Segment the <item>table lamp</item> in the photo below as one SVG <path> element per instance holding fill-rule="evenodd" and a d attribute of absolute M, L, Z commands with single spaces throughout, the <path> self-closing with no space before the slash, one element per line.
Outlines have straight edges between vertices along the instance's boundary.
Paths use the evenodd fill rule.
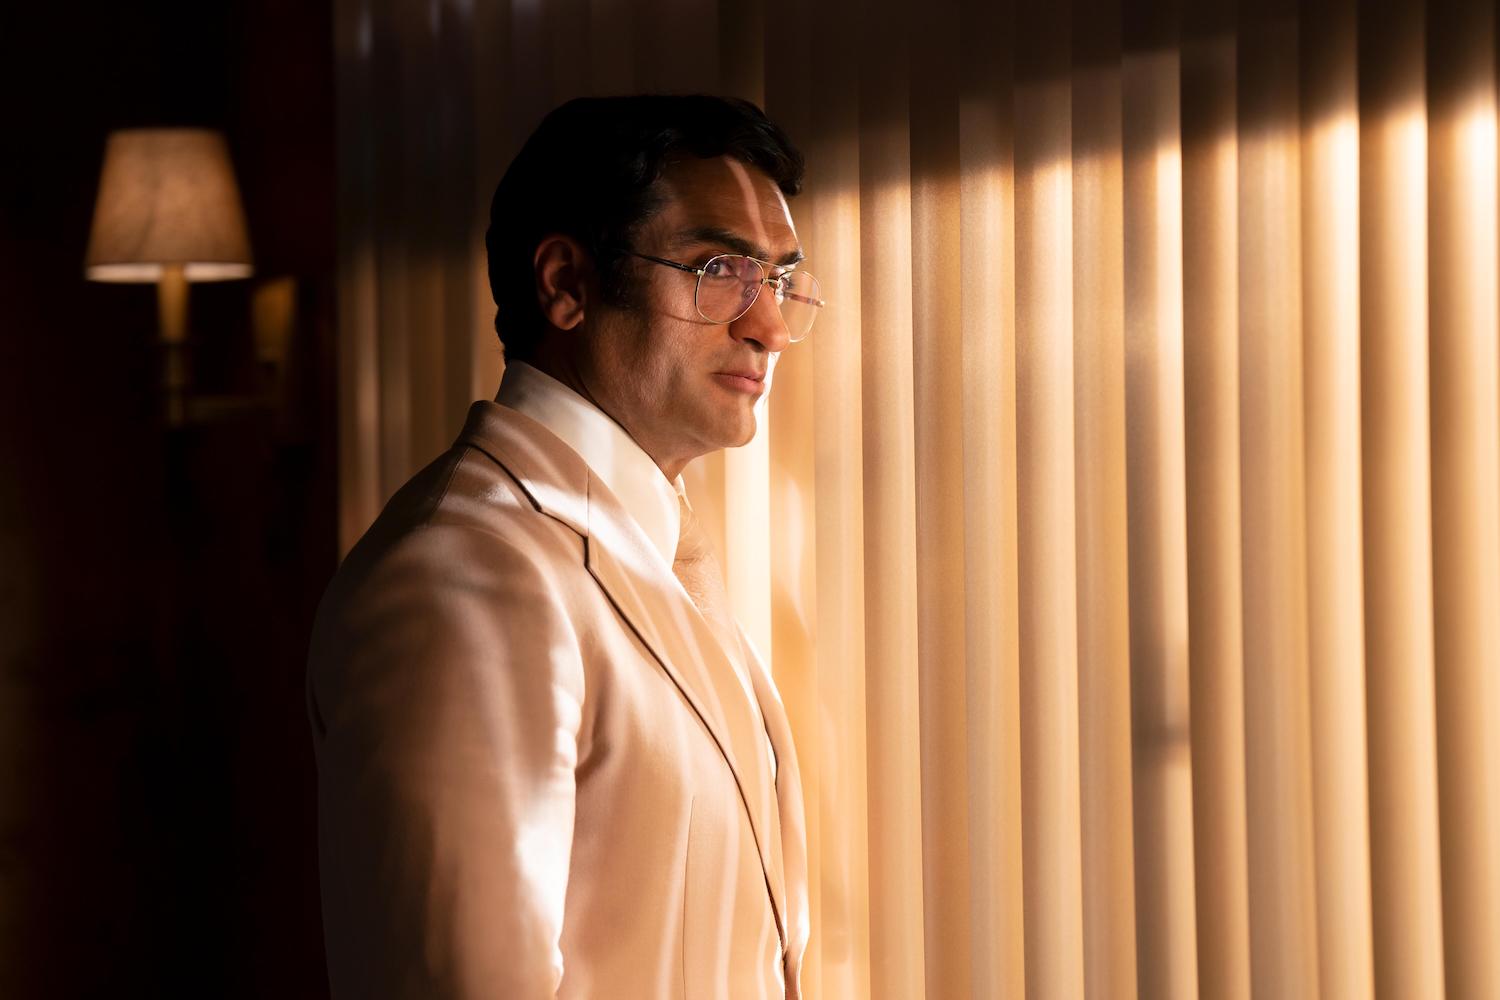
<path fill-rule="evenodd" d="M 175 427 L 185 423 L 189 370 L 185 353 L 187 330 L 187 283 L 245 278 L 252 274 L 252 261 L 243 208 L 224 136 L 214 130 L 183 128 L 117 130 L 108 136 L 85 265 L 86 279 L 107 282 L 157 284 L 160 337 L 164 348 L 164 381 L 166 424 Z"/>

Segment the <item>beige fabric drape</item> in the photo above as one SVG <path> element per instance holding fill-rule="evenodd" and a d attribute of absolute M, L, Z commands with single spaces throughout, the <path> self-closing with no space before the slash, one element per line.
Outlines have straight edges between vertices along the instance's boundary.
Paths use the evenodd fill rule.
<path fill-rule="evenodd" d="M 810 998 L 1500 997 L 1500 201 L 1497 197 L 1495 7 L 1484 0 L 1155 5 L 1116 0 L 805 4 L 599 0 L 494 3 L 337 0 L 340 113 L 342 534 L 351 543 L 396 485 L 452 438 L 470 399 L 492 395 L 500 370 L 481 246 L 489 196 L 509 157 L 546 109 L 575 94 L 700 89 L 752 97 L 789 130 L 809 156 L 808 188 L 792 209 L 830 304 L 810 339 L 787 352 L 757 441 L 691 468 L 688 488 L 722 555 L 734 608 L 772 662 L 798 741 L 807 798 L 814 930 L 803 983 Z"/>

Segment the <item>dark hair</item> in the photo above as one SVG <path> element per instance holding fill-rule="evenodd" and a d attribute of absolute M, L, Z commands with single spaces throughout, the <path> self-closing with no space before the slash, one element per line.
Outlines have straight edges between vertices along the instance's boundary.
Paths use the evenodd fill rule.
<path fill-rule="evenodd" d="M 783 132 L 749 101 L 702 95 L 644 95 L 571 100 L 550 112 L 528 139 L 498 185 L 493 198 L 486 238 L 489 282 L 497 308 L 495 326 L 509 359 L 529 358 L 547 327 L 536 299 L 533 257 L 539 241 L 553 232 L 575 237 L 594 258 L 605 301 L 621 306 L 629 301 L 623 263 L 641 225 L 663 206 L 653 187 L 671 161 L 683 154 L 706 158 L 728 155 L 765 172 L 788 197 L 799 193 L 804 172 L 804 158 Z"/>

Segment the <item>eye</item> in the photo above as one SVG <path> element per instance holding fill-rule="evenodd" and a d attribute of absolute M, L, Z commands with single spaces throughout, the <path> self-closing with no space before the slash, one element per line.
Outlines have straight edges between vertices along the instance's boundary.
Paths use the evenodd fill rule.
<path fill-rule="evenodd" d="M 737 277 L 733 269 L 733 262 L 725 256 L 715 256 L 715 258 L 703 265 L 703 277 Z"/>

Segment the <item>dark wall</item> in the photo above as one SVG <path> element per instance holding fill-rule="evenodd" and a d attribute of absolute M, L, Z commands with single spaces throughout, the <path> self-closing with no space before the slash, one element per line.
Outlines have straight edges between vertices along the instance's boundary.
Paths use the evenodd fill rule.
<path fill-rule="evenodd" d="M 301 694 L 305 645 L 317 599 L 336 562 L 333 394 L 335 187 L 331 5 L 292 0 L 229 3 L 5 4 L 0 12 L 0 93 L 5 94 L 0 151 L 0 996 L 314 996 L 326 994 L 316 879 L 313 765 Z M 105 136 L 117 126 L 205 125 L 226 131 L 244 195 L 257 269 L 253 281 L 192 286 L 190 324 L 198 391 L 266 400 L 169 433 L 158 418 L 154 288 L 87 283 L 81 273 Z M 269 367 L 256 362 L 248 316 L 255 283 L 284 276 L 296 279 L 296 325 L 285 364 Z"/>

